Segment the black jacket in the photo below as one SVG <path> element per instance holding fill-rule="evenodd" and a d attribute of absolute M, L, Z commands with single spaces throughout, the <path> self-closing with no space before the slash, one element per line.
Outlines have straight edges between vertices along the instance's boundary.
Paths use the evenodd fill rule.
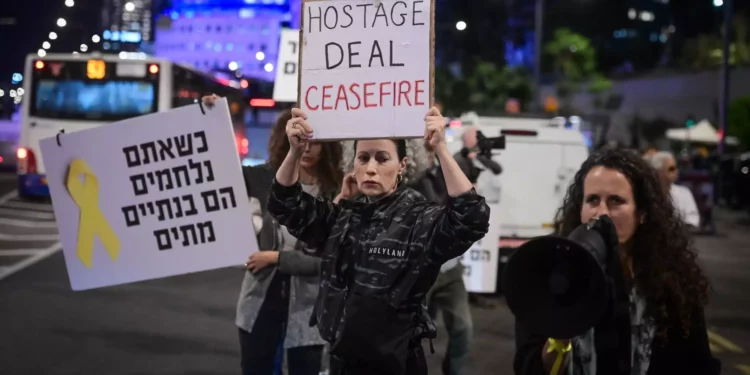
<path fill-rule="evenodd" d="M 721 373 L 721 362 L 712 356 L 709 346 L 703 310 L 694 314 L 688 338 L 684 338 L 681 329 L 677 327 L 669 329 L 667 333 L 666 342 L 657 336 L 652 344 L 652 348 L 648 375 L 669 375 L 673 374 L 688 375 L 717 375 Z M 516 375 L 547 375 L 543 368 L 541 351 L 547 339 L 530 335 L 523 327 L 516 323 L 516 353 L 514 363 L 514 371 Z"/>
<path fill-rule="evenodd" d="M 402 187 L 395 192 L 373 203 L 369 203 L 362 197 L 353 201 L 343 200 L 337 205 L 326 199 L 316 199 L 302 191 L 299 184 L 287 188 L 274 181 L 268 203 L 268 211 L 297 238 L 307 243 L 314 254 L 322 257 L 321 289 L 318 296 L 317 323 L 322 337 L 333 344 L 331 352 L 336 355 L 336 349 L 344 346 L 357 353 L 341 354 L 355 356 L 362 354 L 387 356 L 391 353 L 407 355 L 406 343 L 431 334 L 435 327 L 425 327 L 422 303 L 426 294 L 435 281 L 443 263 L 464 253 L 488 231 L 489 209 L 483 198 L 474 191 L 452 198 L 443 206 L 428 202 L 423 196 L 411 189 Z"/>

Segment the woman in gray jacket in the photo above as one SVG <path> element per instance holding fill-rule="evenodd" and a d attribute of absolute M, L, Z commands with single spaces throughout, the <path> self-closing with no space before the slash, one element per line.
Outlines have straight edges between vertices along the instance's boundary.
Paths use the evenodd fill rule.
<path fill-rule="evenodd" d="M 287 354 L 289 375 L 317 375 L 321 368 L 324 343 L 316 328 L 309 326 L 319 288 L 320 259 L 309 256 L 302 252 L 306 245 L 292 236 L 269 215 L 263 213 L 259 236 L 259 248 L 264 249 L 249 257 L 237 308 L 236 324 L 239 328 L 242 362 L 242 374 L 247 375 L 272 375 L 280 357 Z M 338 193 L 343 176 L 339 168 L 341 157 L 341 145 L 337 142 L 312 144 L 307 148 L 300 164 L 300 178 L 304 190 L 312 195 L 331 198 Z M 288 152 L 290 146 L 285 133 L 285 126 L 291 115 L 289 111 L 283 111 L 273 129 L 269 143 L 269 164 L 259 168 L 277 169 Z M 271 184 L 271 179 L 267 181 L 249 181 L 250 185 Z M 267 198 L 260 196 L 251 198 L 256 203 Z M 259 172 L 257 175 L 274 175 Z"/>

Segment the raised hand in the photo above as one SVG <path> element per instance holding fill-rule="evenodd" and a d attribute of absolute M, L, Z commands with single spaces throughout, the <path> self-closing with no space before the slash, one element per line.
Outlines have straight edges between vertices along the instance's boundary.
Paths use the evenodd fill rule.
<path fill-rule="evenodd" d="M 306 114 L 301 109 L 293 108 L 292 111 L 292 117 L 288 122 L 286 126 L 286 133 L 293 151 L 304 151 L 304 148 L 308 145 L 309 141 L 313 134 L 312 128 L 308 123 Z"/>

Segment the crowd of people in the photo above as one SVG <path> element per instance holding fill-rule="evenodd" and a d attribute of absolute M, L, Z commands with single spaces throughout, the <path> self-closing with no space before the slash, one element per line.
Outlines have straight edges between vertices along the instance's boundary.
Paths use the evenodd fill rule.
<path fill-rule="evenodd" d="M 437 107 L 425 115 L 425 139 L 408 141 L 387 139 L 321 143 L 312 140 L 315 127 L 298 108 L 281 114 L 271 133 L 268 164 L 245 170 L 260 250 L 249 257 L 237 308 L 242 374 L 277 375 L 281 358 L 285 358 L 289 375 L 318 374 L 328 361 L 331 375 L 377 375 L 428 374 L 421 341 L 436 338 L 436 313 L 441 312 L 449 338 L 442 368 L 443 375 L 465 374 L 472 336 L 472 320 L 460 257 L 488 231 L 490 209 L 466 173 L 477 153 L 471 146 L 471 130 L 464 139 L 465 151 L 452 156 L 445 145 L 445 120 Z M 515 374 L 719 374 L 721 365 L 709 352 L 703 313 L 709 285 L 698 264 L 687 226 L 695 223 L 695 204 L 684 203 L 687 195 L 675 184 L 674 158 L 665 153 L 643 155 L 619 149 L 603 149 L 592 154 L 577 173 L 557 216 L 555 235 L 566 235 L 583 222 L 606 215 L 612 219 L 618 234 L 618 249 L 630 294 L 631 329 L 627 333 L 632 339 L 630 363 L 607 363 L 594 329 L 580 337 L 561 338 L 535 337 L 517 324 L 517 350 L 514 366 Z M 205 97 L 204 101 L 210 106 L 216 97 Z"/>

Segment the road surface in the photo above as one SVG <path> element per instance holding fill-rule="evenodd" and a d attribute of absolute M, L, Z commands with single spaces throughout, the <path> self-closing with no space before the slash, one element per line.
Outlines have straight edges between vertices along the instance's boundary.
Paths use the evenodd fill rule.
<path fill-rule="evenodd" d="M 225 269 L 84 292 L 71 292 L 61 252 L 49 255 L 57 242 L 51 229 L 48 206 L 19 206 L 10 194 L 0 206 L 0 251 L 13 252 L 11 256 L 0 256 L 0 269 L 16 271 L 0 281 L 0 372 L 4 375 L 120 375 L 222 375 L 239 373 L 239 354 L 234 323 L 235 306 L 244 270 Z M 701 259 L 713 283 L 715 292 L 707 313 L 712 348 L 724 364 L 724 374 L 750 375 L 750 256 L 750 223 L 744 222 L 736 215 L 727 213 L 719 216 L 722 235 L 718 237 L 702 237 L 697 239 Z M 511 374 L 514 348 L 512 317 L 501 301 L 495 309 L 474 309 L 475 337 L 467 374 Z M 432 374 L 440 374 L 439 365 L 445 346 L 443 330 L 435 344 L 436 354 L 428 357 Z M 44 241 L 8 240 L 23 235 L 45 236 Z M 0 195 L 9 193 L 14 186 L 0 184 Z M 36 226 L 16 225 L 22 221 L 32 222 Z"/>

